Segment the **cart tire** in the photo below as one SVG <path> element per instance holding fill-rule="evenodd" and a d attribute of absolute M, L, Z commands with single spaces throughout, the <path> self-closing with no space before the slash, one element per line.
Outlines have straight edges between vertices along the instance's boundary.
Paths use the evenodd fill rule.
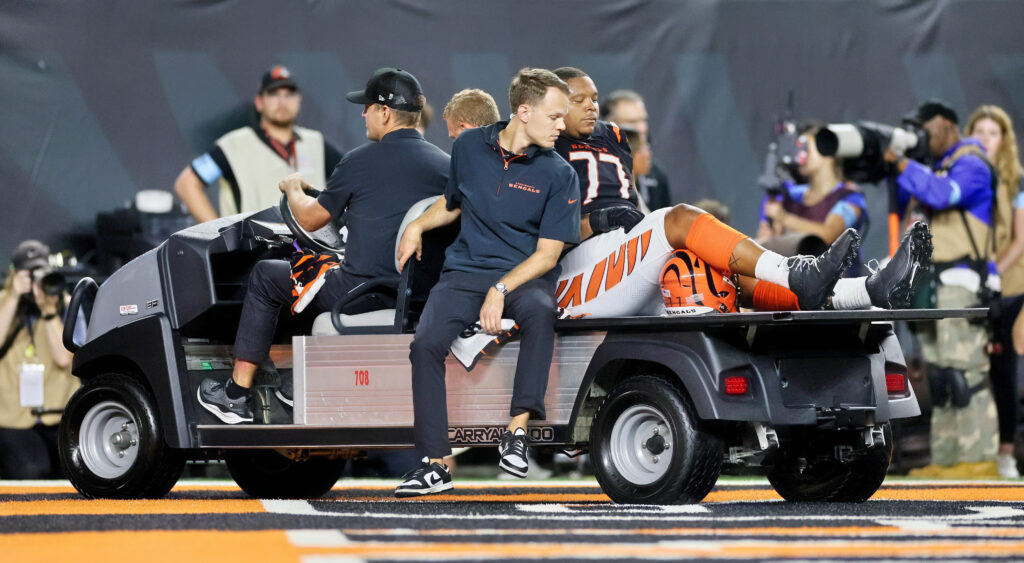
<path fill-rule="evenodd" d="M 890 426 L 887 422 L 883 427 L 885 443 L 865 450 L 849 461 L 844 463 L 834 459 L 811 461 L 801 452 L 791 452 L 768 470 L 767 478 L 777 493 L 789 502 L 865 502 L 878 490 L 885 478 L 893 452 L 893 438 Z"/>
<path fill-rule="evenodd" d="M 59 429 L 58 449 L 63 469 L 74 487 L 85 497 L 119 499 L 161 498 L 167 494 L 181 476 L 186 461 L 181 451 L 166 445 L 154 400 L 148 390 L 129 374 L 103 374 L 85 382 L 66 405 Z"/>
<path fill-rule="evenodd" d="M 345 465 L 345 459 L 332 459 L 317 457 L 304 461 L 294 461 L 272 450 L 230 450 L 225 453 L 225 460 L 229 473 L 243 491 L 254 498 L 265 499 L 300 499 L 321 497 L 331 489 L 340 477 Z"/>
<path fill-rule="evenodd" d="M 720 437 L 704 428 L 688 396 L 676 386 L 663 378 L 647 375 L 628 378 L 616 386 L 603 402 L 596 413 L 591 433 L 591 455 L 597 479 L 604 492 L 616 503 L 655 504 L 679 504 L 699 502 L 711 491 L 721 472 L 723 445 Z"/>

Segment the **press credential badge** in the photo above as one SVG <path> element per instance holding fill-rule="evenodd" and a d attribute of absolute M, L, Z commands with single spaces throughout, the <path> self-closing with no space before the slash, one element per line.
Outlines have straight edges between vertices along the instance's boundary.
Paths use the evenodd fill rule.
<path fill-rule="evenodd" d="M 20 402 L 22 407 L 41 407 L 44 403 L 44 365 L 39 363 L 31 363 L 27 362 L 20 365 Z"/>

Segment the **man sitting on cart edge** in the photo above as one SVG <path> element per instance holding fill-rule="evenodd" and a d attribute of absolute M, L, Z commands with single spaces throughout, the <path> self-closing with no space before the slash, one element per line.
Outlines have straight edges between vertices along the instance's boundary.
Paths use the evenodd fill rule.
<path fill-rule="evenodd" d="M 560 260 L 561 271 L 556 292 L 557 303 L 571 316 L 611 317 L 660 314 L 665 306 L 659 289 L 661 269 L 674 250 L 687 249 L 725 275 L 738 274 L 745 303 L 761 310 L 814 310 L 829 306 L 839 309 L 907 307 L 914 282 L 930 261 L 931 244 L 927 226 L 920 224 L 909 230 L 893 260 L 867 277 L 840 280 L 841 273 L 856 259 L 861 237 L 849 228 L 819 257 L 802 256 L 787 258 L 763 248 L 756 242 L 700 209 L 686 204 L 656 210 L 646 217 L 637 207 L 637 194 L 632 181 L 632 158 L 626 139 L 614 123 L 598 120 L 598 91 L 592 79 L 579 68 L 563 67 L 552 71 L 570 86 L 570 102 L 565 128 L 555 145 L 555 150 L 573 166 L 580 178 L 582 195 L 581 242 Z"/>
<path fill-rule="evenodd" d="M 442 459 L 450 454 L 444 360 L 452 341 L 477 318 L 485 332 L 498 334 L 502 317 L 513 318 L 520 327 L 521 341 L 509 414 L 511 420 L 500 442 L 500 469 L 518 477 L 525 477 L 528 469 L 525 427 L 529 419 L 545 418 L 544 399 L 553 352 L 556 311 L 554 293 L 558 258 L 565 244 L 579 241 L 579 184 L 573 169 L 551 149 L 564 125 L 569 87 L 549 70 L 524 68 L 515 76 L 508 91 L 513 115 L 509 121 L 461 132 L 453 145 L 450 176 L 444 196 L 422 216 L 408 226 L 399 244 L 398 258 L 400 265 L 421 253 L 422 232 L 462 219 L 458 239 L 448 248 L 442 276 L 431 291 L 410 348 L 414 413 L 414 442 L 418 453 L 424 457 L 422 465 L 408 473 L 396 490 L 396 497 L 410 497 L 452 489 L 451 472 Z"/>
<path fill-rule="evenodd" d="M 380 248 L 394 248 L 397 232 L 407 210 L 417 201 L 443 193 L 448 179 L 449 156 L 426 140 L 415 128 L 425 99 L 420 84 L 412 74 L 397 68 L 380 68 L 368 81 L 365 90 L 351 92 L 345 98 L 362 106 L 367 138 L 372 141 L 349 152 L 339 163 L 319 197 L 314 199 L 302 191 L 312 187 L 297 174 L 288 177 L 278 186 L 286 195 L 295 220 L 309 233 L 321 228 L 344 212 L 349 233 L 344 260 L 338 269 L 327 272 L 324 284 L 306 308 L 312 314 L 330 310 L 334 303 L 348 292 L 371 278 L 395 273 L 393 257 Z M 226 383 L 208 377 L 201 382 L 198 392 L 199 403 L 225 423 L 234 424 L 254 420 L 249 395 L 257 369 L 272 369 L 268 357 L 281 309 L 293 300 L 290 263 L 282 260 L 264 260 L 253 268 L 244 301 L 234 348 L 235 362 L 232 376 Z M 292 405 L 292 381 L 286 378 L 275 393 L 284 404 Z"/>

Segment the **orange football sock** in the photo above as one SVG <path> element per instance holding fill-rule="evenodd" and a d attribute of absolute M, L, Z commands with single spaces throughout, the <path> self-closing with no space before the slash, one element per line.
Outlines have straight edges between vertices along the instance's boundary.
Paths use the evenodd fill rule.
<path fill-rule="evenodd" d="M 791 290 L 776 284 L 762 280 L 758 280 L 753 290 L 753 304 L 755 309 L 759 311 L 800 311 L 797 297 Z"/>
<path fill-rule="evenodd" d="M 749 237 L 723 223 L 707 212 L 697 217 L 690 228 L 685 241 L 686 247 L 707 263 L 719 270 L 730 274 L 735 272 L 730 271 L 729 264 L 734 250 L 739 243 Z"/>

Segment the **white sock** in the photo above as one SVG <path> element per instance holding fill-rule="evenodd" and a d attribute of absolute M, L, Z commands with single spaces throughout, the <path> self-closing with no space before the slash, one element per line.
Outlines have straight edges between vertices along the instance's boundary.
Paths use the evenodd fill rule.
<path fill-rule="evenodd" d="M 832 304 L 835 310 L 844 310 L 865 309 L 871 307 L 872 303 L 866 288 L 866 277 L 860 277 L 856 278 L 841 278 L 836 284 L 833 291 Z"/>
<path fill-rule="evenodd" d="M 755 266 L 755 278 L 777 284 L 788 289 L 789 268 L 786 264 L 786 258 L 778 253 L 766 250 L 759 258 Z"/>

